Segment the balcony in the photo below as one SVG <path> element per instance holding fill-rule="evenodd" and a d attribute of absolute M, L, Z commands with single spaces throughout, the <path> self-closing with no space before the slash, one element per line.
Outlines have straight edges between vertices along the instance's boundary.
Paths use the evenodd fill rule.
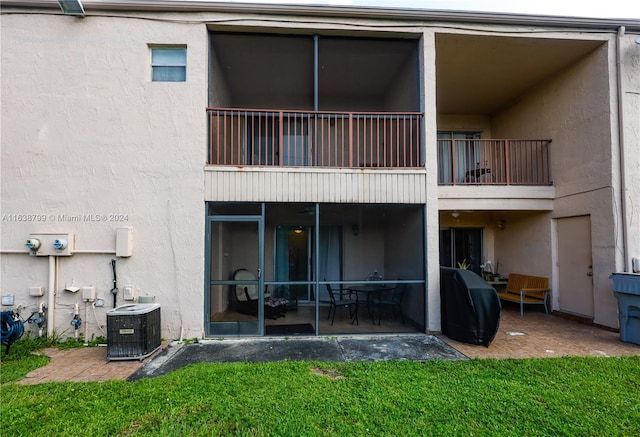
<path fill-rule="evenodd" d="M 343 112 L 208 108 L 209 134 L 208 165 L 290 167 L 412 169 L 424 168 L 421 138 L 423 114 L 418 112 Z M 549 153 L 550 140 L 488 139 L 438 139 L 438 185 L 547 185 L 551 184 Z"/>
<path fill-rule="evenodd" d="M 424 167 L 421 144 L 421 138 L 423 114 L 418 112 L 343 112 L 208 108 L 209 136 L 208 165 L 248 166 L 277 166 L 343 168 L 400 168 L 407 169 Z"/>
<path fill-rule="evenodd" d="M 549 147 L 552 140 L 481 139 L 438 139 L 438 185 L 551 185 L 549 158 Z"/>

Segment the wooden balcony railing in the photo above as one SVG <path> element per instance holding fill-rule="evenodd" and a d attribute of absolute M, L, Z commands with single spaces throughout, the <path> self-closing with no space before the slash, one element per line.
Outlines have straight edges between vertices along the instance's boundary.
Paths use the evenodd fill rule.
<path fill-rule="evenodd" d="M 443 185 L 551 185 L 551 178 L 549 168 L 549 146 L 552 140 L 474 139 L 438 139 L 438 184 Z"/>
<path fill-rule="evenodd" d="M 417 112 L 391 113 L 354 112 L 294 111 L 246 109 L 208 108 L 209 134 L 208 165 L 235 165 L 339 167 L 356 168 L 362 167 L 375 168 L 416 168 L 424 166 L 421 146 L 422 114 Z"/>

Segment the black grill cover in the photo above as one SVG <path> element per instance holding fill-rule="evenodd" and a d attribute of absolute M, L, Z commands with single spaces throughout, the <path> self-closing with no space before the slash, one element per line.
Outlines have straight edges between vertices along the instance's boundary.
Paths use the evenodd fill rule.
<path fill-rule="evenodd" d="M 444 267 L 440 267 L 441 324 L 443 334 L 454 340 L 475 344 L 481 344 L 488 347 L 495 336 L 499 326 L 501 306 L 496 290 L 475 273 L 468 270 Z"/>

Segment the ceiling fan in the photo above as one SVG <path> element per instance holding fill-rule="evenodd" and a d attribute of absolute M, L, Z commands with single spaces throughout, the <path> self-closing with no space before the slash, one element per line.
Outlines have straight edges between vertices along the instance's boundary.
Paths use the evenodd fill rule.
<path fill-rule="evenodd" d="M 461 212 L 464 213 L 472 213 L 475 211 L 471 210 L 466 210 L 458 211 L 460 210 L 455 210 L 451 212 L 451 216 L 454 218 L 458 218 L 461 214 Z"/>

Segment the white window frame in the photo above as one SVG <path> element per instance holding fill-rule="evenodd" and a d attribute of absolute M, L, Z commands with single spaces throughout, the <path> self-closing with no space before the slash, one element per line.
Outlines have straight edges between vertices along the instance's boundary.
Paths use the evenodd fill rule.
<path fill-rule="evenodd" d="M 149 47 L 150 49 L 149 53 L 150 59 L 150 78 L 152 82 L 186 82 L 187 78 L 187 45 L 164 45 L 160 46 L 154 45 Z M 174 62 L 165 62 L 154 59 L 154 51 L 170 50 L 175 51 L 179 50 L 184 52 L 184 61 Z M 154 72 L 158 71 L 158 69 L 166 69 L 169 68 L 173 69 L 180 68 L 183 70 L 183 74 L 177 78 L 173 78 L 169 75 L 163 78 L 154 78 Z"/>

